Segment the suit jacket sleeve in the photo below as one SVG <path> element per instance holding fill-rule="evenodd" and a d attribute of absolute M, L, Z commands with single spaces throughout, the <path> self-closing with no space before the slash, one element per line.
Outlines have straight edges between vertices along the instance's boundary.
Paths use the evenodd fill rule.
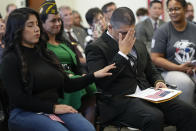
<path fill-rule="evenodd" d="M 117 53 L 114 56 L 109 63 L 104 55 L 103 51 L 97 46 L 93 44 L 92 44 L 86 47 L 86 53 L 88 68 L 90 72 L 94 72 L 101 69 L 110 64 L 115 63 L 116 67 L 115 69 L 110 70 L 110 71 L 112 74 L 112 76 L 104 77 L 105 78 L 96 79 L 96 85 L 100 88 L 105 90 L 105 89 L 107 90 L 113 81 L 117 79 L 116 78 L 123 70 L 129 61 L 127 60 L 122 56 Z"/>
<path fill-rule="evenodd" d="M 147 59 L 148 63 L 145 69 L 145 71 L 146 77 L 152 86 L 155 86 L 156 82 L 160 81 L 164 82 L 164 80 L 160 74 L 160 73 L 152 62 L 151 58 L 150 57 L 148 51 L 147 53 Z"/>

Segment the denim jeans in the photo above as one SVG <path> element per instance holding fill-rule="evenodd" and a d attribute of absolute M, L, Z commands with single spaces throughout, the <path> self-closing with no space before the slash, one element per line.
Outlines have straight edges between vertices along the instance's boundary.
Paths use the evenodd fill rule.
<path fill-rule="evenodd" d="M 9 131 L 95 131 L 95 129 L 92 124 L 79 114 L 75 113 L 70 113 L 59 115 L 57 116 L 60 117 L 64 122 L 64 124 L 62 124 L 56 121 L 50 119 L 49 117 L 42 114 L 37 114 L 33 112 L 28 112 L 18 108 L 14 109 L 10 112 L 10 117 L 8 122 L 9 126 Z"/>

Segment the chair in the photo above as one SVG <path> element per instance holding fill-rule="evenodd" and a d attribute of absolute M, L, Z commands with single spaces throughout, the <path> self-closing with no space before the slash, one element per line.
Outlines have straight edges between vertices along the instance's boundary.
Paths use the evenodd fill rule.
<path fill-rule="evenodd" d="M 106 98 L 110 98 L 113 96 L 109 94 L 104 94 L 100 91 L 99 91 L 95 93 L 96 99 L 95 117 L 95 126 L 97 130 L 98 131 L 104 131 L 104 127 L 105 128 L 109 126 L 113 126 L 118 129 L 117 130 L 117 131 L 121 131 L 122 128 L 127 128 L 132 131 L 139 131 L 141 130 L 133 127 L 131 127 L 125 123 L 121 122 L 113 121 L 104 122 L 106 123 L 101 122 L 100 118 L 99 107 L 99 102 L 97 101 L 100 101 Z M 166 83 L 167 87 L 172 89 L 176 89 L 177 87 L 178 86 L 174 85 Z M 169 125 L 165 125 L 166 128 Z"/>

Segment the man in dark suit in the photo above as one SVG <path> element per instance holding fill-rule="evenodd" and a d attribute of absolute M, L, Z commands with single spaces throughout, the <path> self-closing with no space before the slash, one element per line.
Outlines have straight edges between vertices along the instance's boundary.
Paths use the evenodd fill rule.
<path fill-rule="evenodd" d="M 172 125 L 176 125 L 177 129 L 183 131 L 187 130 L 191 131 L 196 129 L 195 123 L 196 119 L 196 109 L 182 102 L 175 99 L 159 104 L 154 104 L 138 98 L 129 98 L 124 95 L 133 93 L 137 90 L 142 90 L 154 86 L 156 89 L 161 88 L 166 88 L 166 86 L 163 79 L 152 63 L 145 45 L 141 42 L 135 39 L 134 34 L 135 22 L 135 18 L 133 13 L 130 9 L 125 7 L 121 7 L 114 11 L 110 21 L 111 25 L 108 26 L 108 30 L 99 38 L 95 42 L 91 44 L 86 47 L 86 54 L 88 67 L 90 72 L 98 70 L 111 63 L 116 63 L 116 68 L 112 70 L 112 76 L 102 79 L 96 80 L 96 84 L 98 88 L 102 90 L 103 93 L 112 96 L 110 97 L 103 98 L 100 103 L 100 112 L 101 120 L 105 122 L 114 120 L 120 123 L 121 122 L 126 123 L 127 125 L 141 129 L 143 131 L 162 131 L 165 122 Z"/>
<path fill-rule="evenodd" d="M 149 18 L 148 18 L 141 22 L 136 25 L 136 38 L 139 39 L 144 42 L 149 52 L 150 52 L 151 46 L 151 42 L 153 35 L 154 31 L 161 25 L 165 22 L 164 21 L 160 19 L 159 18 L 163 11 L 162 6 L 162 2 L 158 0 L 153 0 L 152 2 L 151 0 L 149 7 L 150 5 L 149 12 Z"/>

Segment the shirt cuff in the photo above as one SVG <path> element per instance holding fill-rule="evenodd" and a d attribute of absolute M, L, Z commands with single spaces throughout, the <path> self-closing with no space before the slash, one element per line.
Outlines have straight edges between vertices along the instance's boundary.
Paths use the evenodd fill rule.
<path fill-rule="evenodd" d="M 117 53 L 119 54 L 125 58 L 125 59 L 129 60 L 128 56 L 123 53 L 120 51 Z"/>

